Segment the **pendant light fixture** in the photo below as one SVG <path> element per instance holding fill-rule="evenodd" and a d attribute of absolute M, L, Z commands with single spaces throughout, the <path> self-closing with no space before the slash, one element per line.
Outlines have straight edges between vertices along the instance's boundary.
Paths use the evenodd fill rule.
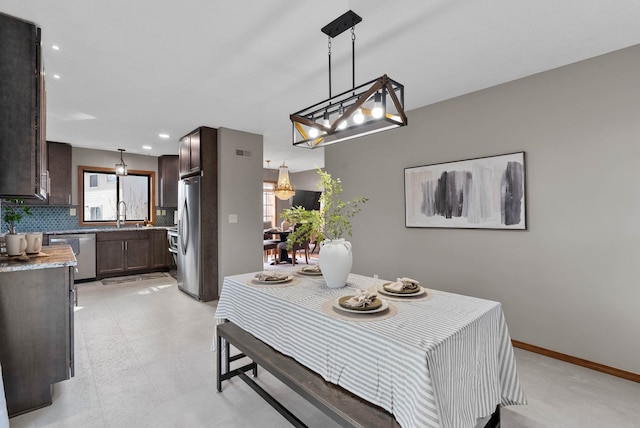
<path fill-rule="evenodd" d="M 283 161 L 283 162 L 279 169 L 279 174 L 278 181 L 274 189 L 274 193 L 276 197 L 282 200 L 286 200 L 290 198 L 295 195 L 295 189 L 293 185 L 291 185 L 289 178 L 288 168 Z"/>
<path fill-rule="evenodd" d="M 126 176 L 127 174 L 127 165 L 123 162 L 122 152 L 127 151 L 124 149 L 118 149 L 119 152 L 120 150 L 120 162 L 115 164 L 115 174 L 118 176 Z"/>
<path fill-rule="evenodd" d="M 348 11 L 321 29 L 328 37 L 329 93 L 329 98 L 291 115 L 293 145 L 312 149 L 355 138 L 407 125 L 407 118 L 404 111 L 404 86 L 385 75 L 359 86 L 355 87 L 355 26 L 363 19 L 352 11 Z M 331 43 L 333 38 L 347 30 L 351 27 L 352 51 L 352 82 L 353 88 L 338 95 L 332 97 L 331 76 Z"/>

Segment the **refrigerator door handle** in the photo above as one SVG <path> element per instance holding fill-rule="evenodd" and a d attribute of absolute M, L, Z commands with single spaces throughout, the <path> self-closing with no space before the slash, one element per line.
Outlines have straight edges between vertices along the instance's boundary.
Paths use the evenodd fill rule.
<path fill-rule="evenodd" d="M 183 207 L 183 217 L 181 220 L 180 236 L 182 251 L 183 254 L 186 254 L 187 250 L 187 247 L 189 243 L 189 211 L 188 206 L 186 198 Z"/>

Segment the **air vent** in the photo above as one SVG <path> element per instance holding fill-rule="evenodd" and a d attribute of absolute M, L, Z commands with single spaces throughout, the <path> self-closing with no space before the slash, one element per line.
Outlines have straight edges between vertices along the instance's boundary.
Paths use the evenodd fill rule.
<path fill-rule="evenodd" d="M 236 156 L 240 156 L 249 157 L 251 156 L 251 152 L 247 150 L 237 149 L 236 150 Z"/>

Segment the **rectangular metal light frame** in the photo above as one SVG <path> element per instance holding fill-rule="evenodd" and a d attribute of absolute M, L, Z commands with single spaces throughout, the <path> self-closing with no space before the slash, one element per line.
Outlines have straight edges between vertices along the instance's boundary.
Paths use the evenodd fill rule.
<path fill-rule="evenodd" d="M 407 125 L 407 118 L 404 111 L 404 86 L 385 75 L 363 84 L 290 115 L 292 123 L 292 135 L 293 145 L 313 149 Z M 380 93 L 383 115 L 379 118 L 374 118 L 371 113 L 373 108 L 376 93 Z M 360 107 L 365 117 L 365 121 L 360 124 L 353 123 L 353 115 Z M 347 119 L 348 125 L 343 129 L 338 128 L 341 121 Z M 323 123 L 325 112 L 328 117 L 329 123 L 326 127 Z M 339 111 L 342 105 L 344 115 L 340 116 Z M 313 136 L 312 128 L 317 132 L 317 136 Z"/>

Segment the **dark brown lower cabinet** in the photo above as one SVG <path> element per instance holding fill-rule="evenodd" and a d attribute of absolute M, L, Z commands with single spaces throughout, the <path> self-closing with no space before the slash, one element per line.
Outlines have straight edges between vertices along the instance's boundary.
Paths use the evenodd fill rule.
<path fill-rule="evenodd" d="M 151 231 L 152 248 L 151 261 L 152 268 L 168 268 L 170 264 L 170 258 L 171 256 L 168 250 L 167 231 L 164 229 L 156 229 Z"/>
<path fill-rule="evenodd" d="M 3 379 L 9 417 L 52 404 L 53 384 L 69 378 L 73 375 L 73 308 L 74 294 L 73 267 L 56 267 L 54 268 L 0 272 L 0 361 L 2 365 Z"/>
<path fill-rule="evenodd" d="M 151 257 L 151 241 L 149 237 L 146 239 L 128 239 L 124 241 L 125 257 L 125 271 L 129 271 L 149 269 L 151 265 L 150 261 Z"/>
<path fill-rule="evenodd" d="M 97 279 L 125 274 L 155 271 L 168 269 L 168 246 L 166 238 L 166 230 L 161 229 L 145 230 L 113 231 L 96 233 L 96 271 Z"/>
<path fill-rule="evenodd" d="M 114 274 L 125 272 L 124 249 L 124 240 L 108 240 L 104 241 L 98 240 L 102 234 L 98 233 L 96 243 L 96 273 L 97 277 L 102 277 Z"/>

